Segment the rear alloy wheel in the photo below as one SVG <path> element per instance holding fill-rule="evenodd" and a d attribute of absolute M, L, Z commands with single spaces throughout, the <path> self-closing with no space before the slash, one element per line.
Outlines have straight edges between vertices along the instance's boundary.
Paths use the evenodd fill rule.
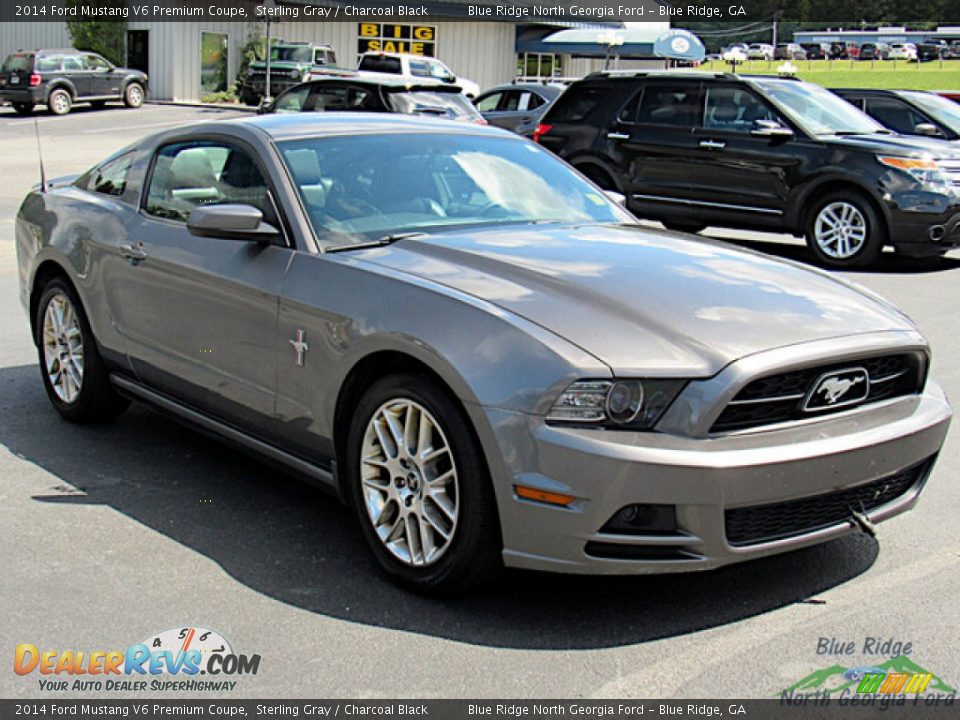
<path fill-rule="evenodd" d="M 879 260 L 883 245 L 881 221 L 869 201 L 859 195 L 844 193 L 838 193 L 822 198 L 814 207 L 809 216 L 806 238 L 808 246 L 819 263 L 833 267 L 868 267 Z"/>
<path fill-rule="evenodd" d="M 38 304 L 36 321 L 39 358 L 44 385 L 51 403 L 66 420 L 82 422 L 110 419 L 124 410 L 129 403 L 116 394 L 110 382 L 107 369 L 99 353 L 89 325 L 73 289 L 62 280 L 56 278 L 46 286 Z"/>
<path fill-rule="evenodd" d="M 360 401 L 348 441 L 348 480 L 363 534 L 381 567 L 394 579 L 415 590 L 437 594 L 453 593 L 486 580 L 500 567 L 498 523 L 491 485 L 477 444 L 469 430 L 468 420 L 450 397 L 425 377 L 413 375 L 387 377 L 374 384 Z"/>
<path fill-rule="evenodd" d="M 55 89 L 50 94 L 47 100 L 47 105 L 49 110 L 52 114 L 61 116 L 70 113 L 72 106 L 72 99 L 69 93 L 63 89 Z"/>
<path fill-rule="evenodd" d="M 145 97 L 143 86 L 136 82 L 130 82 L 126 88 L 124 94 L 124 104 L 130 108 L 138 108 L 143 105 Z"/>
<path fill-rule="evenodd" d="M 34 107 L 33 103 L 22 102 L 13 103 L 14 110 L 18 115 L 25 116 L 32 114 Z"/>

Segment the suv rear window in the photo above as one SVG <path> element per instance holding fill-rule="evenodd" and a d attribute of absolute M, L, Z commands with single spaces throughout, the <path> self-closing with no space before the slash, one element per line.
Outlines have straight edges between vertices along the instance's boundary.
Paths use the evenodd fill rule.
<path fill-rule="evenodd" d="M 578 122 L 583 120 L 593 113 L 596 108 L 611 94 L 612 88 L 608 85 L 580 85 L 574 84 L 562 94 L 549 113 L 550 122 Z"/>
<path fill-rule="evenodd" d="M 644 92 L 637 117 L 637 122 L 643 124 L 673 125 L 674 126 L 689 127 L 698 123 L 701 116 L 702 107 L 698 85 L 692 83 L 677 85 L 667 83 L 661 84 L 648 84 Z"/>
<path fill-rule="evenodd" d="M 33 55 L 25 53 L 15 53 L 8 56 L 4 62 L 2 68 L 2 72 L 25 71 L 31 71 L 33 63 Z"/>
<path fill-rule="evenodd" d="M 398 74 L 402 72 L 402 66 L 400 58 L 386 56 L 370 55 L 366 55 L 362 57 L 358 67 L 359 70 L 387 73 Z"/>

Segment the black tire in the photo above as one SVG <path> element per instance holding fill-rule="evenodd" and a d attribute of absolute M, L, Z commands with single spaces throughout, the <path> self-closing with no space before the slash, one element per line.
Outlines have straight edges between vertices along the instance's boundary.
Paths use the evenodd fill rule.
<path fill-rule="evenodd" d="M 32 114 L 34 108 L 34 104 L 25 102 L 12 103 L 15 113 L 21 116 L 28 116 Z"/>
<path fill-rule="evenodd" d="M 661 221 L 665 228 L 672 231 L 693 234 L 701 233 L 707 226 L 705 224 L 688 222 L 668 221 Z"/>
<path fill-rule="evenodd" d="M 117 394 L 110 382 L 107 368 L 99 353 L 96 342 L 82 306 L 72 287 L 62 279 L 57 278 L 50 281 L 45 287 L 37 305 L 36 326 L 36 340 L 39 364 L 43 383 L 52 404 L 59 414 L 68 421 L 79 423 L 94 422 L 112 419 L 125 410 L 130 402 Z M 50 379 L 46 368 L 44 318 L 48 307 L 52 301 L 61 296 L 67 299 L 75 312 L 79 327 L 83 367 L 79 391 L 74 398 L 68 401 L 59 396 Z"/>
<path fill-rule="evenodd" d="M 256 106 L 260 104 L 260 99 L 255 94 L 250 91 L 243 90 L 241 97 L 243 103 L 248 106 Z"/>
<path fill-rule="evenodd" d="M 833 268 L 866 268 L 876 265 L 879 261 L 886 238 L 886 227 L 871 202 L 863 195 L 854 191 L 838 191 L 818 198 L 810 207 L 806 215 L 805 237 L 808 248 L 818 264 Z M 842 252 L 832 255 L 824 250 L 817 238 L 818 230 L 818 218 L 832 206 L 842 207 L 848 206 L 854 209 L 859 219 L 851 225 L 851 229 L 862 226 L 865 228 L 865 237 L 860 247 L 849 255 Z"/>
<path fill-rule="evenodd" d="M 57 88 L 51 91 L 47 99 L 47 105 L 48 109 L 51 114 L 60 116 L 68 114 L 71 110 L 73 101 L 69 92 L 62 88 Z"/>
<path fill-rule="evenodd" d="M 129 83 L 124 90 L 123 101 L 126 107 L 135 109 L 141 107 L 144 103 L 146 94 L 143 85 L 134 81 Z"/>
<path fill-rule="evenodd" d="M 381 569 L 394 581 L 417 592 L 433 595 L 451 595 L 490 581 L 502 569 L 500 532 L 496 504 L 490 478 L 478 443 L 470 429 L 470 421 L 456 401 L 430 378 L 417 374 L 404 374 L 385 377 L 371 385 L 358 404 L 349 430 L 344 467 L 350 495 L 362 533 Z M 367 427 L 376 412 L 394 401 L 412 401 L 427 411 L 437 423 L 447 442 L 456 474 L 455 488 L 457 505 L 456 520 L 449 543 L 438 559 L 430 564 L 415 566 L 396 557 L 381 541 L 368 510 L 361 479 L 360 457 Z M 391 473 L 383 469 L 389 486 L 395 484 Z"/>

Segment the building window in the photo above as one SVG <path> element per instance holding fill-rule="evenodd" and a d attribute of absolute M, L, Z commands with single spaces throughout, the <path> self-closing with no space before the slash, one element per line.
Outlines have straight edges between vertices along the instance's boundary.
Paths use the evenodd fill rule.
<path fill-rule="evenodd" d="M 527 53 L 518 54 L 518 60 L 517 75 L 520 77 L 540 79 L 558 77 L 562 76 L 562 59 L 560 55 L 552 53 Z"/>
<path fill-rule="evenodd" d="M 201 32 L 201 47 L 200 86 L 202 95 L 226 91 L 228 76 L 228 33 Z"/>

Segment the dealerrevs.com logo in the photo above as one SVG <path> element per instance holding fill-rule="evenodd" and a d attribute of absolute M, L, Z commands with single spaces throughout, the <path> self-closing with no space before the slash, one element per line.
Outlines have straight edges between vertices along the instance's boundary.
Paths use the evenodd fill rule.
<path fill-rule="evenodd" d="M 215 631 L 199 627 L 187 626 L 157 633 L 122 650 L 70 650 L 42 649 L 31 643 L 17 644 L 14 656 L 14 671 L 18 676 L 36 676 L 40 690 L 47 692 L 86 691 L 233 691 L 238 683 L 233 677 L 257 674 L 261 659 L 259 654 L 238 654 L 224 637 Z"/>

